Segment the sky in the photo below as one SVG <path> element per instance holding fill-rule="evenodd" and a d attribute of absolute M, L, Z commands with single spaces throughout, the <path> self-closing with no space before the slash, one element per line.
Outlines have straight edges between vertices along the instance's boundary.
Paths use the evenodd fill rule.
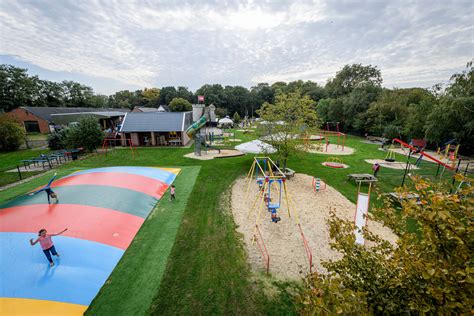
<path fill-rule="evenodd" d="M 126 89 L 134 90 L 146 87 L 185 86 L 194 91 L 204 84 L 241 85 L 249 88 L 260 82 L 272 83 L 278 81 L 310 80 L 323 84 L 345 65 L 356 63 L 376 66 L 381 70 L 385 87 L 430 87 L 434 84 L 447 81 L 451 75 L 464 69 L 467 62 L 474 58 L 474 0 L 385 1 L 381 0 L 363 1 L 227 1 L 219 0 L 185 1 L 44 0 L 0 0 L 0 62 L 28 69 L 30 74 L 52 81 L 74 80 L 92 87 L 96 93 L 109 94 Z"/>

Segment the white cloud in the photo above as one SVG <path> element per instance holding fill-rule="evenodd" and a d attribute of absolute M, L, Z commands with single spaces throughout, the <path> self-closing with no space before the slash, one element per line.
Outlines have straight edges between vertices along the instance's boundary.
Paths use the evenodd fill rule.
<path fill-rule="evenodd" d="M 417 2 L 366 2 L 305 1 L 262 3 L 257 1 L 229 3 L 175 2 L 85 1 L 38 2 L 6 0 L 0 2 L 0 54 L 16 56 L 29 63 L 54 71 L 63 71 L 112 79 L 137 86 L 186 85 L 194 89 L 205 83 L 239 84 L 247 86 L 264 81 L 312 80 L 323 83 L 347 63 L 377 64 L 382 70 L 386 84 L 427 84 L 448 79 L 450 74 L 462 68 L 473 56 L 474 49 L 472 40 L 474 13 L 472 1 L 460 2 L 425 1 Z"/>

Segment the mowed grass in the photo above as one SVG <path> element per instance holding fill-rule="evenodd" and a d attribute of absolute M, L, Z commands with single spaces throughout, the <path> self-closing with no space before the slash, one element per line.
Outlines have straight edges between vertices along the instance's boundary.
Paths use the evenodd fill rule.
<path fill-rule="evenodd" d="M 87 310 L 86 315 L 144 315 L 151 303 L 159 288 L 167 262 L 168 256 L 171 251 L 185 209 L 199 173 L 199 167 L 183 167 L 175 182 L 177 197 L 176 201 L 169 201 L 169 189 L 148 217 L 130 245 L 125 254 Z"/>
<path fill-rule="evenodd" d="M 178 205 L 163 203 L 163 210 L 171 207 L 170 211 L 159 212 L 146 221 L 130 249 L 135 249 L 127 251 L 111 277 L 111 283 L 105 286 L 91 306 L 89 314 L 106 314 L 128 315 L 146 311 L 150 314 L 292 314 L 297 312 L 292 295 L 286 292 L 287 284 L 275 282 L 262 276 L 255 277 L 250 271 L 241 239 L 235 230 L 235 226 L 229 207 L 229 190 L 234 180 L 248 171 L 253 159 L 252 155 L 232 158 L 203 161 L 184 158 L 184 154 L 194 150 L 177 148 L 138 148 L 138 157 L 132 158 L 128 150 L 115 150 L 105 158 L 98 155 L 59 168 L 59 175 L 70 173 L 72 169 L 92 168 L 106 166 L 123 165 L 181 167 L 186 166 L 199 166 L 200 170 L 183 211 L 180 225 L 166 263 L 164 273 L 160 270 L 155 273 L 162 275 L 161 283 L 159 279 L 148 280 L 153 271 L 144 271 L 152 260 L 160 261 L 160 268 L 166 259 L 155 247 L 160 232 L 153 231 L 160 222 L 156 218 L 171 214 Z M 385 153 L 378 150 L 376 145 L 364 144 L 359 137 L 347 137 L 346 145 L 356 149 L 355 155 L 340 156 L 350 169 L 332 169 L 320 165 L 330 156 L 315 154 L 299 154 L 290 158 L 287 166 L 295 170 L 321 178 L 352 201 L 356 201 L 357 185 L 347 181 L 347 173 L 371 173 L 371 166 L 364 159 L 385 158 Z M 391 192 L 395 186 L 400 185 L 404 170 L 381 168 L 376 187 L 381 192 Z M 7 200 L 47 182 L 51 175 L 47 175 L 3 192 L 0 200 Z M 435 175 L 436 165 L 423 162 L 421 172 Z M 236 131 L 236 138 L 247 140 L 254 138 L 254 133 L 244 135 Z M 269 285 L 273 289 L 272 296 L 266 296 Z M 176 181 L 186 181 L 186 177 L 182 175 Z M 146 298 L 140 298 L 142 291 L 146 291 Z M 406 159 L 401 155 L 397 155 L 398 160 Z M 153 252 L 152 256 L 147 256 L 146 251 Z M 124 296 L 133 296 L 125 302 Z M 180 223 L 171 220 L 174 226 Z M 178 197 L 180 193 L 178 185 L 177 190 Z M 120 307 L 109 307 L 116 304 Z"/>
<path fill-rule="evenodd" d="M 23 167 L 21 160 L 31 159 L 45 153 L 49 152 L 49 150 L 36 150 L 26 149 L 12 152 L 0 152 L 0 186 L 15 182 L 20 180 L 18 172 L 6 172 L 13 169 L 17 166 Z M 33 172 L 22 172 L 22 177 L 25 178 L 41 173 L 42 172 L 37 171 Z"/>

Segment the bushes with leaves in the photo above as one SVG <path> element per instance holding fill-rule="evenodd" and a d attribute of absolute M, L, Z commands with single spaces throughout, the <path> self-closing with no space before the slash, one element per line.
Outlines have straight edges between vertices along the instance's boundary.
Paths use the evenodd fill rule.
<path fill-rule="evenodd" d="M 102 144 L 104 138 L 104 134 L 99 125 L 97 121 L 94 117 L 85 117 L 80 120 L 78 124 L 70 126 L 67 130 L 66 146 L 70 148 L 83 148 L 88 151 L 92 151 L 98 147 Z"/>
<path fill-rule="evenodd" d="M 26 133 L 23 127 L 19 123 L 15 121 L 11 118 L 3 114 L 0 118 L 0 151 L 12 151 L 17 150 L 24 141 Z"/>
<path fill-rule="evenodd" d="M 64 128 L 62 129 L 54 132 L 48 135 L 48 140 L 47 138 L 48 143 L 48 147 L 52 150 L 58 150 L 63 149 L 66 147 L 67 141 L 67 129 Z"/>
<path fill-rule="evenodd" d="M 368 247 L 355 244 L 354 223 L 339 219 L 333 213 L 329 222 L 332 241 L 331 248 L 338 250 L 343 256 L 341 260 L 322 263 L 329 273 L 325 275 L 310 274 L 305 281 L 305 289 L 300 298 L 302 314 L 314 314 L 352 313 L 361 314 L 435 314 L 448 315 L 471 314 L 474 291 L 474 270 L 472 266 L 472 254 L 474 250 L 474 227 L 472 219 L 474 215 L 474 187 L 466 186 L 455 194 L 448 193 L 440 186 L 419 178 L 413 178 L 416 188 L 413 192 L 400 192 L 403 196 L 408 197 L 410 193 L 418 194 L 420 200 L 406 199 L 402 204 L 401 212 L 386 201 L 385 207 L 376 211 L 383 212 L 385 222 L 397 232 L 399 238 L 396 247 L 365 230 L 364 236 L 372 245 Z M 415 221 L 419 230 L 413 232 L 406 230 L 407 218 Z"/>

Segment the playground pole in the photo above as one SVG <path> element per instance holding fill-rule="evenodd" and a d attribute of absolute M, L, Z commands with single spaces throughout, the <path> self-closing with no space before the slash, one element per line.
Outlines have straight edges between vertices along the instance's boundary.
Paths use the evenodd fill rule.
<path fill-rule="evenodd" d="M 467 166 L 466 164 L 466 168 L 464 172 L 464 176 L 466 176 L 466 174 L 467 174 L 470 162 L 468 160 Z"/>
<path fill-rule="evenodd" d="M 409 153 L 407 160 L 407 162 L 404 175 L 402 181 L 401 186 L 403 186 L 405 181 L 406 175 L 408 173 L 409 169 L 410 161 L 412 150 L 410 150 Z"/>
<path fill-rule="evenodd" d="M 463 159 L 459 159 L 458 162 L 455 173 L 454 173 L 453 177 L 452 186 L 450 190 L 450 194 L 451 194 L 456 180 L 456 175 L 458 172 L 460 167 L 461 161 Z"/>

